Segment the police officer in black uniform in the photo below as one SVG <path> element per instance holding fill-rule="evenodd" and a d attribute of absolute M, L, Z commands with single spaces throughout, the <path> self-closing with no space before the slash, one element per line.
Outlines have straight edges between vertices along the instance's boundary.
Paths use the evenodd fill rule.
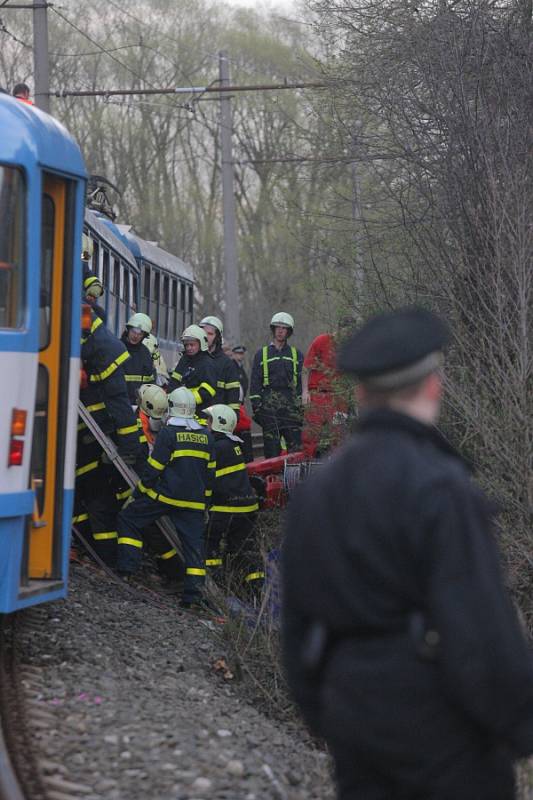
<path fill-rule="evenodd" d="M 283 635 L 288 681 L 310 727 L 326 739 L 335 761 L 339 795 L 342 800 L 510 800 L 515 797 L 512 760 L 533 752 L 533 671 L 531 655 L 504 586 L 492 527 L 493 507 L 469 476 L 466 465 L 435 428 L 443 383 L 439 370 L 449 333 L 444 323 L 427 310 L 411 309 L 375 316 L 340 349 L 339 367 L 359 379 L 360 431 L 304 485 L 291 503 L 283 559 L 284 620 Z"/>

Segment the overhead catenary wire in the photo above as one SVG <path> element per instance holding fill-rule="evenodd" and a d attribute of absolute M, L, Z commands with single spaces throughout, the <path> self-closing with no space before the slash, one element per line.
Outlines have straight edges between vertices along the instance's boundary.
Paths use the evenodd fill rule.
<path fill-rule="evenodd" d="M 174 87 L 166 88 L 134 89 L 81 90 L 58 90 L 50 92 L 51 96 L 59 97 L 80 96 L 78 97 L 91 96 L 140 95 L 169 94 L 203 94 L 211 92 L 216 93 L 248 92 L 263 91 L 275 91 L 317 88 L 328 88 L 328 83 L 316 81 L 291 83 L 287 82 L 274 84 L 251 84 L 220 86 L 214 85 L 219 81 L 215 80 L 210 84 L 206 86 Z"/>

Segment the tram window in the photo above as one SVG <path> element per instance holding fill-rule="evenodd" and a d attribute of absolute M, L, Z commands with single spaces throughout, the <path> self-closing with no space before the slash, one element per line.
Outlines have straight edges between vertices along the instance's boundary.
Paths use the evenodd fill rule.
<path fill-rule="evenodd" d="M 172 340 L 177 338 L 176 324 L 177 314 L 177 281 L 172 278 L 171 284 L 171 288 L 169 309 L 168 332 L 168 338 Z"/>
<path fill-rule="evenodd" d="M 160 313 L 160 329 L 159 334 L 161 337 L 166 339 L 168 336 L 168 317 L 169 295 L 169 276 L 163 276 L 162 303 Z"/>
<path fill-rule="evenodd" d="M 150 311 L 149 315 L 152 321 L 153 327 L 157 335 L 159 335 L 159 322 L 158 311 L 160 288 L 160 273 L 154 270 L 153 271 L 153 291 L 150 304 Z"/>
<path fill-rule="evenodd" d="M 99 279 L 101 279 L 101 269 L 99 261 L 99 245 L 97 241 L 93 240 L 93 247 L 92 266 L 92 270 Z"/>
<path fill-rule="evenodd" d="M 22 327 L 24 316 L 25 276 L 26 272 L 25 255 L 25 236 L 26 230 L 25 207 L 25 188 L 22 173 L 16 169 L 0 165 L 0 328 L 17 328 Z"/>
<path fill-rule="evenodd" d="M 190 315 L 192 315 L 193 311 L 193 287 L 189 285 L 188 290 L 188 305 L 187 310 Z"/>
<path fill-rule="evenodd" d="M 119 298 L 121 293 L 120 288 L 120 264 L 119 260 L 115 258 L 113 262 L 113 293 Z"/>
<path fill-rule="evenodd" d="M 126 313 L 129 309 L 130 303 L 130 274 L 127 269 L 123 267 L 124 280 L 123 281 L 123 298 L 124 305 L 126 309 Z"/>
<path fill-rule="evenodd" d="M 144 269 L 144 285 L 143 296 L 148 299 L 150 296 L 150 269 L 147 265 Z"/>
<path fill-rule="evenodd" d="M 39 331 L 39 349 L 43 350 L 48 346 L 50 339 L 51 305 L 52 293 L 52 273 L 55 218 L 55 206 L 52 198 L 45 194 L 42 201 L 41 261 L 40 272 Z"/>
<path fill-rule="evenodd" d="M 185 312 L 186 304 L 186 287 L 184 283 L 180 283 L 180 309 Z"/>
<path fill-rule="evenodd" d="M 103 247 L 103 262 L 102 283 L 105 289 L 109 287 L 109 274 L 110 264 L 109 251 Z"/>
<path fill-rule="evenodd" d="M 134 313 L 137 309 L 137 300 L 138 284 L 136 276 L 132 276 L 132 282 L 131 305 L 131 309 Z"/>

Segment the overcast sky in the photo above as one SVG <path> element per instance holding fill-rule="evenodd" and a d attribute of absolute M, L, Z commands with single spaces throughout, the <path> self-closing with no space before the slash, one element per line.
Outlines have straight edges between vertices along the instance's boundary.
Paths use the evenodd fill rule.
<path fill-rule="evenodd" d="M 295 4 L 295 0 L 224 0 L 232 5 L 237 5 L 255 8 L 275 7 L 283 9 L 294 8 Z"/>

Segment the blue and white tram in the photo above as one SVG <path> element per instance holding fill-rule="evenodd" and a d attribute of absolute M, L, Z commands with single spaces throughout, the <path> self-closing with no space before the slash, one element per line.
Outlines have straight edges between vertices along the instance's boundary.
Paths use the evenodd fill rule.
<path fill-rule="evenodd" d="M 2 380 L 0 384 L 0 612 L 10 612 L 40 602 L 62 597 L 66 595 L 74 481 L 79 371 L 81 292 L 80 254 L 86 173 L 79 148 L 64 128 L 52 117 L 6 95 L 0 95 L 0 310 L 0 357 Z"/>
<path fill-rule="evenodd" d="M 127 318 L 138 309 L 140 282 L 140 268 L 133 255 L 116 226 L 101 213 L 86 208 L 84 229 L 93 245 L 91 268 L 100 280 L 104 288 L 104 295 L 100 303 L 105 307 L 107 327 L 118 337 L 122 334 Z"/>
<path fill-rule="evenodd" d="M 133 232 L 130 226 L 117 225 L 136 260 L 140 270 L 140 295 L 137 308 L 152 319 L 154 333 L 158 339 L 160 348 L 169 369 L 175 365 L 177 358 L 177 348 L 176 344 L 184 329 L 193 322 L 194 281 L 191 267 L 179 258 L 161 248 L 154 243 L 142 239 Z"/>
<path fill-rule="evenodd" d="M 177 343 L 182 332 L 193 321 L 194 301 L 194 280 L 191 267 L 179 258 L 157 246 L 137 236 L 129 225 L 116 224 L 102 213 L 88 209 L 85 213 L 85 231 L 93 245 L 91 268 L 100 280 L 104 288 L 104 297 L 100 303 L 105 307 L 107 327 L 116 335 L 120 336 L 130 315 L 136 311 L 141 311 L 152 318 L 153 329 L 166 362 L 170 369 L 177 361 Z"/>

